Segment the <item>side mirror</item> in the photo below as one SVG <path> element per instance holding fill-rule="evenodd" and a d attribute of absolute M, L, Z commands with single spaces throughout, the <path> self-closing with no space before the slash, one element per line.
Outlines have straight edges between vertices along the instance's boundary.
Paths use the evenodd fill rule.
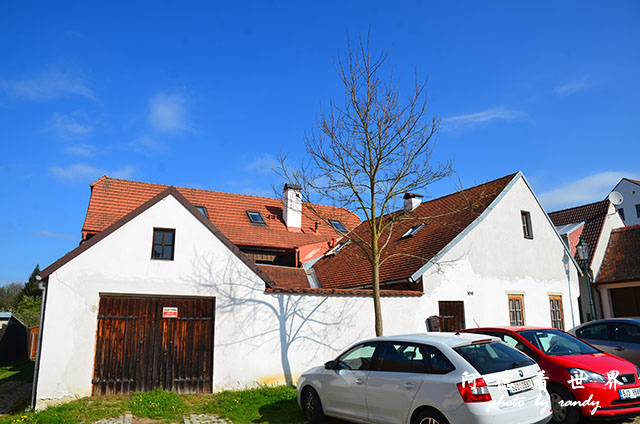
<path fill-rule="evenodd" d="M 329 370 L 334 369 L 335 362 L 332 360 L 333 361 L 329 361 L 324 364 L 324 368 Z"/>

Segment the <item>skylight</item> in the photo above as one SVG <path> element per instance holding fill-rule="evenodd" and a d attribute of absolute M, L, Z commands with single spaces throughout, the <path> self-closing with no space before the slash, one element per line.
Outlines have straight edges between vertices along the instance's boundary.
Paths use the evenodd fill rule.
<path fill-rule="evenodd" d="M 417 233 L 424 225 L 425 224 L 419 224 L 410 228 L 401 238 L 406 238 L 411 237 Z"/>
<path fill-rule="evenodd" d="M 247 214 L 252 224 L 257 225 L 261 225 L 266 226 L 266 223 L 261 213 L 257 211 L 247 211 Z"/>
<path fill-rule="evenodd" d="M 343 233 L 347 233 L 347 230 L 345 226 L 339 220 L 329 219 L 329 222 L 333 227 L 336 230 Z"/>
<path fill-rule="evenodd" d="M 203 206 L 195 206 L 198 211 L 202 213 L 205 217 L 208 217 L 207 211 L 205 207 Z"/>

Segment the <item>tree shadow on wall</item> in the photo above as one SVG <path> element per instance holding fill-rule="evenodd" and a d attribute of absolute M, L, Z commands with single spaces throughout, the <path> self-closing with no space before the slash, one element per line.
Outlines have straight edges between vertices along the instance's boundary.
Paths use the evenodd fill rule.
<path fill-rule="evenodd" d="M 216 295 L 216 326 L 224 324 L 233 325 L 235 337 L 231 340 L 221 340 L 216 346 L 227 346 L 245 344 L 255 348 L 277 341 L 284 378 L 287 385 L 293 384 L 289 355 L 294 344 L 299 349 L 315 347 L 314 353 L 308 360 L 316 360 L 321 348 L 325 348 L 336 354 L 342 346 L 334 347 L 347 331 L 357 336 L 350 342 L 362 337 L 363 330 L 353 331 L 356 326 L 354 318 L 357 311 L 356 302 L 353 298 L 273 293 L 267 293 L 265 283 L 229 250 L 228 254 L 218 255 L 207 255 L 196 254 L 191 273 L 185 280 L 197 285 L 203 293 Z"/>

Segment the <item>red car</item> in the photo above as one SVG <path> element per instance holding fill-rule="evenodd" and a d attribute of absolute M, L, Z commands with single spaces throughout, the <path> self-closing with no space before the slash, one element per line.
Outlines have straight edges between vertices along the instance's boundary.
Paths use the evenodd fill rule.
<path fill-rule="evenodd" d="M 640 414 L 640 367 L 626 360 L 601 351 L 574 336 L 557 329 L 556 328 L 514 327 L 475 328 L 460 331 L 497 336 L 511 346 L 520 350 L 535 360 L 548 378 L 546 384 L 551 398 L 553 411 L 553 422 L 571 424 L 579 422 L 581 415 L 603 418 Z"/>

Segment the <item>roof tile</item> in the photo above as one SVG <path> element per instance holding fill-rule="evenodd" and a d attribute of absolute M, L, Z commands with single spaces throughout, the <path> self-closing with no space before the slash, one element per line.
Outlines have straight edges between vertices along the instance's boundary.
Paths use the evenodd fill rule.
<path fill-rule="evenodd" d="M 635 280 L 640 280 L 640 247 L 640 224 L 635 226 L 623 227 L 612 231 L 603 262 L 597 279 L 597 283 L 604 283 L 619 282 Z"/>

